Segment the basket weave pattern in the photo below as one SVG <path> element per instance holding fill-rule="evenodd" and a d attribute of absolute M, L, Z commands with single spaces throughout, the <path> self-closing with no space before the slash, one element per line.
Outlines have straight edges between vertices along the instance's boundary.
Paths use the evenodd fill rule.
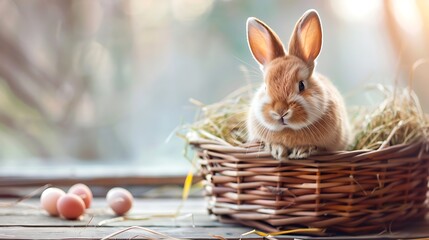
<path fill-rule="evenodd" d="M 209 201 L 208 210 L 222 222 L 243 224 L 267 231 L 276 231 L 296 227 L 308 226 L 344 232 L 361 232 L 387 229 L 393 225 L 401 225 L 411 220 L 423 217 L 426 213 L 426 200 L 429 159 L 428 143 L 425 141 L 407 145 L 398 145 L 374 151 L 363 150 L 322 154 L 301 160 L 291 160 L 280 162 L 272 158 L 269 153 L 261 152 L 261 146 L 252 144 L 236 147 L 215 141 L 199 139 L 190 143 L 196 148 L 200 161 L 202 175 L 206 181 L 205 188 Z"/>

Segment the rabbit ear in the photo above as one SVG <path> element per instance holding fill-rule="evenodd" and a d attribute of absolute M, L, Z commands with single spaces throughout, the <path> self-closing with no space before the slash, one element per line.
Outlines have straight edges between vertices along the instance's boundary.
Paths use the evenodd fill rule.
<path fill-rule="evenodd" d="M 322 45 L 322 31 L 321 22 L 318 14 L 315 10 L 311 9 L 304 13 L 300 20 L 297 23 L 294 30 L 289 43 L 289 54 L 299 57 L 311 66 L 314 66 L 314 61 L 318 56 L 320 52 Z"/>
<path fill-rule="evenodd" d="M 276 33 L 272 30 L 264 23 L 258 19 L 252 17 L 247 19 L 247 32 L 248 44 L 251 51 L 256 61 L 263 67 L 274 59 L 285 55 L 285 53 L 283 45 Z"/>

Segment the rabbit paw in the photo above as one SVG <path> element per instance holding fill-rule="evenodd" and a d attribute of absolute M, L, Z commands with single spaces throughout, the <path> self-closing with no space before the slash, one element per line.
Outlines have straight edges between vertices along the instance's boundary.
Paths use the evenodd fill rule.
<path fill-rule="evenodd" d="M 265 146 L 265 150 L 271 153 L 272 156 L 276 159 L 282 161 L 280 160 L 285 160 L 288 153 L 288 148 L 280 144 L 276 144 L 270 143 L 272 144 L 266 144 Z"/>
<path fill-rule="evenodd" d="M 303 159 L 309 157 L 309 156 L 317 151 L 317 147 L 315 146 L 302 146 L 304 147 L 299 147 L 293 148 L 291 152 L 288 157 L 290 159 Z"/>

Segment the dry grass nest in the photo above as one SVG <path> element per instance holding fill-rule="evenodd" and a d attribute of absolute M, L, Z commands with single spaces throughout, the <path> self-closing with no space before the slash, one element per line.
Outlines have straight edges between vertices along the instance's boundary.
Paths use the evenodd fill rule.
<path fill-rule="evenodd" d="M 376 108 L 366 107 L 355 108 L 350 113 L 352 126 L 354 126 L 354 132 L 355 138 L 348 150 L 353 150 L 364 149 L 375 150 L 394 145 L 411 143 L 428 137 L 429 125 L 428 116 L 423 112 L 418 99 L 414 92 L 407 88 L 401 90 L 396 88 L 387 88 L 381 85 L 377 85 L 377 89 L 383 94 L 384 100 Z M 247 138 L 246 119 L 251 100 L 257 86 L 249 85 L 234 92 L 219 102 L 210 105 L 206 105 L 196 100 L 190 100 L 194 104 L 201 108 L 195 122 L 183 127 L 187 133 L 185 137 L 189 140 L 196 137 L 206 139 L 215 140 L 235 146 L 245 143 Z"/>

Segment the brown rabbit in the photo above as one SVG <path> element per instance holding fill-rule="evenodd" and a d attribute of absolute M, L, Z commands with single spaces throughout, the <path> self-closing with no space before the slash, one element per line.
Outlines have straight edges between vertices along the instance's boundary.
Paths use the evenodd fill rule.
<path fill-rule="evenodd" d="M 325 77 L 315 72 L 315 61 L 319 54 L 322 46 L 322 28 L 318 13 L 314 10 L 308 10 L 297 23 L 289 43 L 289 53 L 285 52 L 283 45 L 277 34 L 261 21 L 255 18 L 248 18 L 247 23 L 247 34 L 249 47 L 255 59 L 260 65 L 264 78 L 264 82 L 255 95 L 251 104 L 247 121 L 249 136 L 249 141 L 259 141 L 264 142 L 266 147 L 276 159 L 283 159 L 306 158 L 317 150 L 326 150 L 330 151 L 343 150 L 347 147 L 350 136 L 350 130 L 344 102 L 341 95 L 332 83 Z"/>

